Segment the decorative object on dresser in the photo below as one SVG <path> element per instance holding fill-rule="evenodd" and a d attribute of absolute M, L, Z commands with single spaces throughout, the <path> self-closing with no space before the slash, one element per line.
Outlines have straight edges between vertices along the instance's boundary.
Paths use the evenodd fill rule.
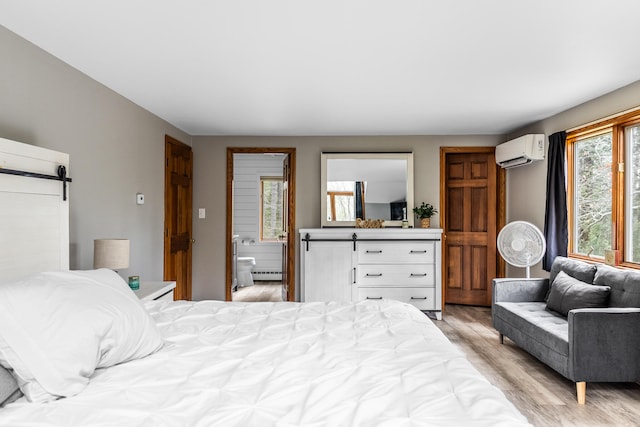
<path fill-rule="evenodd" d="M 413 210 L 414 214 L 420 219 L 420 224 L 422 228 L 430 228 L 430 220 L 433 215 L 437 213 L 437 211 L 433 205 L 423 202 L 419 207 L 414 207 Z"/>
<path fill-rule="evenodd" d="M 143 301 L 159 300 L 174 301 L 174 290 L 176 286 L 176 281 L 144 281 L 139 283 L 139 288 L 133 291 L 139 299 Z"/>
<path fill-rule="evenodd" d="M 129 266 L 130 243 L 128 239 L 96 239 L 94 242 L 94 269 L 105 268 L 111 269 L 116 271 L 120 269 L 128 268 Z"/>
<path fill-rule="evenodd" d="M 409 303 L 424 311 L 434 312 L 437 319 L 441 319 L 442 312 L 441 265 L 441 229 L 362 229 L 335 228 L 331 229 L 300 229 L 301 289 L 301 300 L 305 302 L 316 301 L 357 301 L 369 299 L 392 299 Z"/>
<path fill-rule="evenodd" d="M 356 228 L 373 228 L 377 229 L 384 228 L 384 220 L 382 219 L 370 219 L 362 220 L 361 218 L 357 218 L 356 221 Z"/>

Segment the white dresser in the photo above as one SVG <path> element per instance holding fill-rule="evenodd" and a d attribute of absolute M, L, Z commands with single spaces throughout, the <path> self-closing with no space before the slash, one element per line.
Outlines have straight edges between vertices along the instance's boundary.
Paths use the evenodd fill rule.
<path fill-rule="evenodd" d="M 441 265 L 441 229 L 378 229 L 327 228 L 323 229 L 300 229 L 301 301 L 353 301 L 388 298 L 409 303 L 424 311 L 434 311 L 437 318 L 441 320 L 442 304 Z"/>

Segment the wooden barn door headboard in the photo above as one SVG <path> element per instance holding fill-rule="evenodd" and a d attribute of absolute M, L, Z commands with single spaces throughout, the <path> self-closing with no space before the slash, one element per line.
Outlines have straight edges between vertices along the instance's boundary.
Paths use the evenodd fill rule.
<path fill-rule="evenodd" d="M 62 153 L 26 144 L 0 138 L 0 281 L 10 280 L 30 274 L 43 271 L 69 270 L 69 195 L 68 180 L 65 176 L 69 169 L 69 154 Z"/>

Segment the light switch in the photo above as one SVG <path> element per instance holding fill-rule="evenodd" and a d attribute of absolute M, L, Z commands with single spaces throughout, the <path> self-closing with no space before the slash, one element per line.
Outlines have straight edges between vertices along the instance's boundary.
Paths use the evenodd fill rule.
<path fill-rule="evenodd" d="M 206 215 L 205 208 L 199 208 L 198 213 L 198 218 L 201 219 L 205 219 Z"/>
<path fill-rule="evenodd" d="M 142 193 L 137 193 L 136 196 L 136 203 L 139 205 L 143 205 L 144 203 L 144 194 Z"/>

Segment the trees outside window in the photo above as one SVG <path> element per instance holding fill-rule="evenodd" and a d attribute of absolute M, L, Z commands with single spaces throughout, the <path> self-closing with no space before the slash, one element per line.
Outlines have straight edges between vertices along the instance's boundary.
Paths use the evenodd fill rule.
<path fill-rule="evenodd" d="M 575 170 L 574 181 L 577 185 L 575 189 L 575 218 L 574 248 L 576 252 L 582 255 L 604 257 L 605 249 L 611 248 L 612 236 L 612 200 L 611 196 L 612 180 L 611 166 L 612 158 L 611 132 L 602 134 L 579 140 L 575 147 Z"/>
<path fill-rule="evenodd" d="M 283 232 L 283 181 L 281 177 L 261 177 L 260 184 L 260 241 L 279 241 Z"/>
<path fill-rule="evenodd" d="M 331 221 L 355 221 L 355 182 L 351 181 L 331 181 L 327 183 L 327 218 Z"/>
<path fill-rule="evenodd" d="M 581 128 L 568 133 L 567 140 L 568 195 L 569 219 L 569 255 L 578 258 L 603 260 L 607 249 L 619 250 L 622 265 L 634 268 L 640 268 L 640 112 L 636 111 Z"/>

